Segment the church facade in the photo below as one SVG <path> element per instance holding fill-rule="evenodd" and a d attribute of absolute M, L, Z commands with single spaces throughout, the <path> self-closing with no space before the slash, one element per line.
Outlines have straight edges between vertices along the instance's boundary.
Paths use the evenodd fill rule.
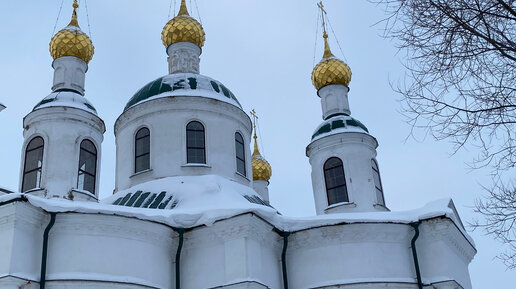
<path fill-rule="evenodd" d="M 281 215 L 270 203 L 268 187 L 273 169 L 258 150 L 254 111 L 251 116 L 244 112 L 237 98 L 223 83 L 200 73 L 200 57 L 205 39 L 203 26 L 188 13 L 186 1 L 182 0 L 179 13 L 163 27 L 162 40 L 168 54 L 169 74 L 150 82 L 134 94 L 114 124 L 116 140 L 116 175 L 114 195 L 99 200 L 100 159 L 105 124 L 85 95 L 85 77 L 95 50 L 92 41 L 80 28 L 74 3 L 71 23 L 55 34 L 50 43 L 54 76 L 51 94 L 41 100 L 23 120 L 23 143 L 18 193 L 0 188 L 0 287 L 8 289 L 31 288 L 63 289 L 68 288 L 200 289 L 215 288 L 239 289 L 378 288 L 472 289 L 468 266 L 477 251 L 450 199 L 434 201 L 419 209 L 392 213 L 386 206 L 376 154 L 377 140 L 359 120 L 351 116 L 348 98 L 351 68 L 332 54 L 323 20 L 325 48 L 323 58 L 313 69 L 312 81 L 321 100 L 323 122 L 316 128 L 305 152 L 311 165 L 316 216 L 296 218 Z"/>

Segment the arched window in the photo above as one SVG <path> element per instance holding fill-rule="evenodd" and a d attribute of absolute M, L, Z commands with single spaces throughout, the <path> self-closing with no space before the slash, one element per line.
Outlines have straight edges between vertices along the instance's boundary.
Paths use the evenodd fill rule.
<path fill-rule="evenodd" d="M 77 185 L 77 189 L 87 191 L 95 195 L 96 172 L 97 158 L 97 150 L 94 144 L 89 140 L 83 140 L 80 146 L 79 163 Z"/>
<path fill-rule="evenodd" d="M 246 175 L 245 154 L 244 143 L 242 135 L 236 131 L 235 136 L 236 160 L 237 172 L 245 176 Z"/>
<path fill-rule="evenodd" d="M 385 205 L 385 203 L 383 193 L 383 188 L 381 182 L 378 164 L 377 163 L 373 158 L 371 161 L 371 163 L 373 174 L 374 182 L 376 189 L 376 195 L 378 204 Z"/>
<path fill-rule="evenodd" d="M 204 164 L 206 163 L 205 152 L 205 143 L 204 126 L 200 122 L 196 121 L 191 121 L 193 122 L 188 123 L 186 129 L 186 134 L 187 156 L 187 163 L 199 163 Z"/>
<path fill-rule="evenodd" d="M 142 128 L 136 133 L 135 140 L 135 173 L 150 169 L 150 132 L 148 128 Z"/>
<path fill-rule="evenodd" d="M 23 175 L 22 188 L 22 192 L 28 191 L 28 190 L 40 187 L 41 183 L 42 166 L 43 162 L 44 140 L 40 137 L 34 137 L 28 144 L 26 148 L 25 154 L 25 158 Z"/>
<path fill-rule="evenodd" d="M 333 157 L 325 161 L 324 168 L 324 172 L 326 188 L 328 200 L 328 205 L 344 202 L 349 202 L 348 196 L 345 176 L 342 162 L 339 158 Z"/>

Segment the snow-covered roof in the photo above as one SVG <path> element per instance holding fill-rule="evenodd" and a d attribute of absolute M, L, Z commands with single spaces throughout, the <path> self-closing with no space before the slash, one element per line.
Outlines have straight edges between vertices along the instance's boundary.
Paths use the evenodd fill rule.
<path fill-rule="evenodd" d="M 210 98 L 229 103 L 238 107 L 241 108 L 240 104 L 233 93 L 225 86 L 220 82 L 209 77 L 203 75 L 191 73 L 174 73 L 159 78 L 149 83 L 142 88 L 129 100 L 124 109 L 124 112 L 137 104 L 154 99 L 175 96 L 193 96 Z"/>
<path fill-rule="evenodd" d="M 357 120 L 348 115 L 342 114 L 338 114 L 329 117 L 322 122 L 315 130 L 312 136 L 312 141 L 331 135 L 339 133 L 350 132 L 357 132 L 362 133 L 369 134 L 367 127 Z"/>
<path fill-rule="evenodd" d="M 160 223 L 179 228 L 191 228 L 204 225 L 209 226 L 218 221 L 247 213 L 253 213 L 259 216 L 281 231 L 293 232 L 318 227 L 343 224 L 364 223 L 391 223 L 408 224 L 433 218 L 444 217 L 452 220 L 470 243 L 474 244 L 472 238 L 468 235 L 459 218 L 451 199 L 444 199 L 432 202 L 419 209 L 394 212 L 372 212 L 331 214 L 305 217 L 289 217 L 281 215 L 274 208 L 255 200 L 261 199 L 252 188 L 216 175 L 207 175 L 203 176 L 181 176 L 164 178 L 140 184 L 126 190 L 118 192 L 98 203 L 92 202 L 73 201 L 62 199 L 47 199 L 27 194 L 15 193 L 0 196 L 0 203 L 24 195 L 32 205 L 39 207 L 48 212 L 71 212 L 113 215 L 131 217 Z M 138 206 L 134 206 L 141 197 L 143 198 Z M 121 204 L 120 198 L 126 198 L 125 203 Z M 145 198 L 141 196 L 148 192 Z M 145 207 L 146 202 L 150 203 Z"/>
<path fill-rule="evenodd" d="M 57 91 L 52 93 L 46 97 L 35 106 L 33 110 L 35 110 L 47 107 L 68 107 L 80 109 L 91 113 L 97 116 L 97 111 L 89 101 L 85 97 L 78 93 L 73 91 Z"/>

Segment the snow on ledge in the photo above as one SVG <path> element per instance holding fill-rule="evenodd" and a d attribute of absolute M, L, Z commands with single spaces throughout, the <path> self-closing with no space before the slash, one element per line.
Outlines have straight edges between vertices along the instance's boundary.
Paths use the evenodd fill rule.
<path fill-rule="evenodd" d="M 474 242 L 462 225 L 456 213 L 451 199 L 443 199 L 432 202 L 419 209 L 393 212 L 367 212 L 343 213 L 303 217 L 288 217 L 280 215 L 274 208 L 249 202 L 243 195 L 257 196 L 256 192 L 252 188 L 216 175 L 207 175 L 203 176 L 185 176 L 164 178 L 140 184 L 109 197 L 99 203 L 93 202 L 72 201 L 64 199 L 47 199 L 27 194 L 13 193 L 0 196 L 0 202 L 6 201 L 20 197 L 25 196 L 31 204 L 48 212 L 69 212 L 114 215 L 135 218 L 160 223 L 176 228 L 191 228 L 204 225 L 209 226 L 218 221 L 247 213 L 253 213 L 268 222 L 279 230 L 293 232 L 319 227 L 343 224 L 364 223 L 387 223 L 408 224 L 425 220 L 442 217 L 450 219 L 474 247 Z M 115 205 L 111 204 L 121 196 L 138 190 L 156 192 L 167 191 L 173 193 L 178 200 L 177 206 L 172 209 L 160 209 L 138 208 Z"/>
<path fill-rule="evenodd" d="M 332 286 L 347 285 L 368 284 L 372 284 L 377 283 L 382 285 L 388 283 L 417 284 L 417 278 L 358 278 L 356 279 L 351 279 L 333 280 L 326 282 L 321 282 L 309 285 L 309 287 L 302 287 L 299 289 L 322 288 L 326 288 Z"/>
<path fill-rule="evenodd" d="M 104 283 L 107 282 L 116 282 L 125 284 L 138 285 L 147 287 L 152 288 L 162 288 L 159 284 L 150 283 L 149 281 L 131 276 L 123 276 L 108 274 L 103 274 L 87 272 L 64 272 L 62 273 L 49 273 L 47 276 L 47 281 L 62 280 L 84 280 L 91 281 L 95 282 L 95 281 Z"/>

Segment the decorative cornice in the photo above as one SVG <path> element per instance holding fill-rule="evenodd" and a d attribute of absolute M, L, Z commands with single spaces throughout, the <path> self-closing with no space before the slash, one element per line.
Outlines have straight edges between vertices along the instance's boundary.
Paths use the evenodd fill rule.
<path fill-rule="evenodd" d="M 129 239 L 141 241 L 154 244 L 158 244 L 171 246 L 178 242 L 174 240 L 176 235 L 170 227 L 156 223 L 135 219 L 131 219 L 123 217 L 107 215 L 100 215 L 73 213 L 62 213 L 57 216 L 55 224 L 51 233 L 57 235 L 61 233 L 76 235 L 82 235 L 93 236 L 97 235 L 117 237 L 125 239 Z"/>
<path fill-rule="evenodd" d="M 297 249 L 321 247 L 331 245 L 337 245 L 345 243 L 379 242 L 380 243 L 408 243 L 411 236 L 411 231 L 409 227 L 403 224 L 393 224 L 387 223 L 383 224 L 377 223 L 372 224 L 364 223 L 356 223 L 354 224 L 349 224 L 331 225 L 300 231 L 292 234 L 289 239 L 289 249 Z"/>
<path fill-rule="evenodd" d="M 476 253 L 476 251 L 465 238 L 452 221 L 446 218 L 436 218 L 428 220 L 422 221 L 421 231 L 423 236 L 426 237 L 429 242 L 442 241 L 446 243 L 451 248 L 460 256 L 462 260 L 468 264 L 473 258 Z"/>
<path fill-rule="evenodd" d="M 203 244 L 217 242 L 224 243 L 233 240 L 247 238 L 255 240 L 265 246 L 275 249 L 280 249 L 282 245 L 279 235 L 273 231 L 273 226 L 253 214 L 249 213 L 218 221 L 210 227 L 199 227 L 194 229 L 187 234 L 187 241 L 185 241 L 185 247 L 192 248 L 205 246 Z"/>

